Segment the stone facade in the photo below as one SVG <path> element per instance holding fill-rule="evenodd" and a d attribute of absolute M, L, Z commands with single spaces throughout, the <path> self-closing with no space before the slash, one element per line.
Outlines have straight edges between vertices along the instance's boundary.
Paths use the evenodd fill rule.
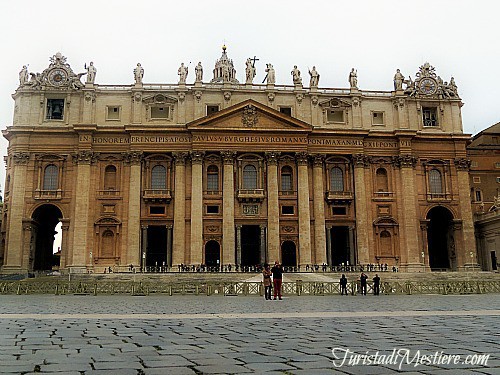
<path fill-rule="evenodd" d="M 143 83 L 144 69 L 139 63 L 134 73 L 135 84 L 114 86 L 95 83 L 98 64 L 92 65 L 92 76 L 83 84 L 60 53 L 53 56 L 49 68 L 26 79 L 26 71 L 14 95 L 15 111 L 13 122 L 3 133 L 9 142 L 2 228 L 2 272 L 19 272 L 48 269 L 55 224 L 62 222 L 61 268 L 75 272 L 100 271 L 106 266 L 121 270 L 136 267 L 176 266 L 180 264 L 250 265 L 277 260 L 291 266 L 384 263 L 404 270 L 459 269 L 478 261 L 467 254 L 475 251 L 466 148 L 469 137 L 463 134 L 460 111 L 462 104 L 453 81 L 443 82 L 428 63 L 421 66 L 414 80 L 405 80 L 400 72 L 394 77 L 395 91 L 362 91 L 362 78 L 348 89 L 318 88 L 319 73 L 312 87 L 305 87 L 293 76 L 293 85 L 276 85 L 273 65 L 267 64 L 267 84 L 253 84 L 255 66 L 247 59 L 247 77 L 243 85 L 236 78 L 236 68 L 224 49 L 221 59 L 216 62 L 213 79 L 203 79 L 203 67 L 197 64 L 195 83 L 190 85 L 188 71 L 179 69 L 180 81 L 175 85 Z"/>

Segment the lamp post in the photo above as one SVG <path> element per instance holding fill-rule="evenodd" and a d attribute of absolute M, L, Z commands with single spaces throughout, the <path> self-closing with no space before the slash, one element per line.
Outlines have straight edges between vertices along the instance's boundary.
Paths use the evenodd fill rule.
<path fill-rule="evenodd" d="M 146 259 L 146 254 L 144 251 L 142 254 L 142 272 L 145 272 L 146 264 L 145 265 Z"/>
<path fill-rule="evenodd" d="M 474 269 L 474 254 L 471 250 L 470 252 L 471 262 L 471 267 L 473 271 Z"/>

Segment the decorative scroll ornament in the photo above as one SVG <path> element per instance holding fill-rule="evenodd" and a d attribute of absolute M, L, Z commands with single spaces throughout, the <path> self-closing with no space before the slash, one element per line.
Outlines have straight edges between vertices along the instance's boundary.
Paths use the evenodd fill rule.
<path fill-rule="evenodd" d="M 30 156 L 30 154 L 25 152 L 18 152 L 13 154 L 13 158 L 14 164 L 19 165 L 23 165 L 28 163 Z"/>
<path fill-rule="evenodd" d="M 203 161 L 203 157 L 204 159 L 205 152 L 201 151 L 191 151 L 190 155 L 192 163 L 195 164 L 201 164 Z"/>
<path fill-rule="evenodd" d="M 400 168 L 404 167 L 409 168 L 415 168 L 418 160 L 418 158 L 412 155 L 408 154 L 405 155 L 393 156 L 393 161 L 395 166 Z"/>
<path fill-rule="evenodd" d="M 323 166 L 323 162 L 325 158 L 325 156 L 320 154 L 314 154 L 316 155 L 312 155 L 313 165 L 313 166 L 317 167 L 321 167 Z"/>
<path fill-rule="evenodd" d="M 270 165 L 277 165 L 280 154 L 280 152 L 276 152 L 272 151 L 274 152 L 266 152 L 265 155 L 267 160 L 267 164 Z"/>
<path fill-rule="evenodd" d="M 136 164 L 140 163 L 143 157 L 143 152 L 141 151 L 129 151 L 131 152 L 126 152 L 122 153 L 125 162 L 128 163 L 132 164 Z"/>
<path fill-rule="evenodd" d="M 89 150 L 82 150 L 84 151 L 79 151 L 71 155 L 73 159 L 73 163 L 78 164 L 90 164 L 95 163 L 99 156 L 99 153 Z"/>
<path fill-rule="evenodd" d="M 303 151 L 299 152 L 298 152 L 295 154 L 298 166 L 299 165 L 307 165 L 308 163 L 308 153 Z"/>
<path fill-rule="evenodd" d="M 352 156 L 353 162 L 355 167 L 367 167 L 370 165 L 371 161 L 371 157 L 367 155 L 361 154 L 353 154 Z"/>
<path fill-rule="evenodd" d="M 454 161 L 455 165 L 458 170 L 468 171 L 470 168 L 471 164 L 471 160 L 464 158 L 455 158 Z"/>
<path fill-rule="evenodd" d="M 252 105 L 247 105 L 246 107 L 245 105 L 242 115 L 242 122 L 243 126 L 248 127 L 254 127 L 258 122 L 258 114 L 256 108 Z"/>
<path fill-rule="evenodd" d="M 176 165 L 185 165 L 186 158 L 188 157 L 188 152 L 173 152 L 173 155 L 175 162 Z"/>
<path fill-rule="evenodd" d="M 233 164 L 236 153 L 235 151 L 223 150 L 225 151 L 221 151 L 221 154 L 223 161 L 224 164 Z"/>

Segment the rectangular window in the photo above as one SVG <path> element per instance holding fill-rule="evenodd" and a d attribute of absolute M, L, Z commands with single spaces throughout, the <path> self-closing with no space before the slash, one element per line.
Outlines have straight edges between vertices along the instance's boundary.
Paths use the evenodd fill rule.
<path fill-rule="evenodd" d="M 165 213 L 165 206 L 150 206 L 150 214 L 153 215 L 164 215 Z"/>
<path fill-rule="evenodd" d="M 292 191 L 292 176 L 289 174 L 282 174 L 281 177 L 281 187 L 282 191 Z"/>
<path fill-rule="evenodd" d="M 279 111 L 283 114 L 290 116 L 292 116 L 292 108 L 290 107 L 279 107 Z"/>
<path fill-rule="evenodd" d="M 471 161 L 471 167 L 475 168 L 478 167 L 478 162 L 476 161 Z"/>
<path fill-rule="evenodd" d="M 154 106 L 152 107 L 151 108 L 151 119 L 167 119 L 169 118 L 170 108 L 168 107 L 163 107 L 157 106 L 159 107 Z"/>
<path fill-rule="evenodd" d="M 206 213 L 209 214 L 218 214 L 219 212 L 219 206 L 217 205 L 207 205 L 206 208 Z"/>
<path fill-rule="evenodd" d="M 219 190 L 218 179 L 218 174 L 214 173 L 208 173 L 207 176 L 207 190 L 210 191 L 217 191 Z"/>
<path fill-rule="evenodd" d="M 208 116 L 215 113 L 219 111 L 219 105 L 207 105 L 206 110 L 207 108 L 207 116 Z"/>
<path fill-rule="evenodd" d="M 476 190 L 475 193 L 475 201 L 480 202 L 482 201 L 482 192 L 480 190 Z"/>
<path fill-rule="evenodd" d="M 282 206 L 282 215 L 293 215 L 294 213 L 294 206 Z"/>
<path fill-rule="evenodd" d="M 479 177 L 473 177 L 473 183 L 481 183 L 481 178 Z"/>
<path fill-rule="evenodd" d="M 47 99 L 47 106 L 46 119 L 51 120 L 63 120 L 64 114 L 64 99 Z"/>
<path fill-rule="evenodd" d="M 347 210 L 346 207 L 333 206 L 332 209 L 332 214 L 335 215 L 345 215 L 347 214 Z"/>
<path fill-rule="evenodd" d="M 382 112 L 372 112 L 372 124 L 375 125 L 384 125 L 384 113 Z"/>
<path fill-rule="evenodd" d="M 120 120 L 120 107 L 116 106 L 108 106 L 107 109 L 107 115 L 106 120 Z"/>
<path fill-rule="evenodd" d="M 433 127 L 438 126 L 437 115 L 436 108 L 428 108 L 424 107 L 422 111 L 423 119 L 423 126 L 426 127 Z"/>
<path fill-rule="evenodd" d="M 327 112 L 327 120 L 328 122 L 339 123 L 343 123 L 345 122 L 344 117 L 344 111 L 342 110 L 333 110 L 329 109 Z"/>

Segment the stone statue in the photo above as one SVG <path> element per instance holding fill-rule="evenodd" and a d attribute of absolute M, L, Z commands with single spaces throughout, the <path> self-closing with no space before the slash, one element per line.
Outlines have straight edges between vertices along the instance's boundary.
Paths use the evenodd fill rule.
<path fill-rule="evenodd" d="M 275 83 L 275 71 L 272 64 L 271 63 L 267 63 L 269 64 L 266 64 L 266 68 L 265 70 L 267 74 L 266 77 L 268 86 L 269 85 L 274 85 Z"/>
<path fill-rule="evenodd" d="M 203 78 L 203 68 L 201 64 L 201 62 L 199 62 L 195 68 L 195 81 L 197 82 L 201 82 Z"/>
<path fill-rule="evenodd" d="M 357 72 L 353 67 L 349 75 L 349 81 L 351 89 L 357 89 Z"/>
<path fill-rule="evenodd" d="M 500 209 L 500 193 L 498 196 L 494 196 L 493 210 L 494 209 Z"/>
<path fill-rule="evenodd" d="M 405 79 L 405 77 L 401 74 L 400 69 L 397 69 L 396 73 L 394 76 L 394 87 L 395 91 L 400 91 L 402 90 L 402 86 Z"/>
<path fill-rule="evenodd" d="M 28 70 L 26 65 L 24 65 L 22 69 L 19 73 L 19 77 L 20 85 L 22 86 L 28 83 L 29 79 L 29 77 Z"/>
<path fill-rule="evenodd" d="M 310 87 L 318 87 L 320 75 L 319 74 L 316 70 L 315 66 L 313 66 L 312 70 L 309 70 L 310 80 Z"/>
<path fill-rule="evenodd" d="M 449 84 L 449 86 L 452 92 L 457 95 L 458 93 L 458 88 L 455 82 L 454 77 L 451 77 Z"/>
<path fill-rule="evenodd" d="M 185 64 L 183 63 L 181 63 L 181 65 L 178 70 L 179 79 L 179 83 L 181 84 L 185 84 L 186 82 L 187 77 L 188 73 L 188 67 L 183 65 Z"/>
<path fill-rule="evenodd" d="M 252 63 L 252 60 L 249 58 L 247 58 L 246 63 L 246 83 L 251 85 L 256 74 L 256 70 Z"/>
<path fill-rule="evenodd" d="M 143 74 L 144 76 L 144 70 L 141 65 L 139 62 L 134 70 L 134 77 L 136 84 L 142 84 Z"/>
<path fill-rule="evenodd" d="M 230 80 L 229 66 L 225 65 L 223 65 L 222 68 L 222 78 L 223 82 L 229 82 Z"/>
<path fill-rule="evenodd" d="M 302 79 L 300 75 L 300 71 L 298 69 L 296 64 L 291 72 L 292 78 L 293 76 L 293 81 L 294 85 L 302 85 Z"/>
<path fill-rule="evenodd" d="M 89 62 L 91 63 L 87 66 L 85 66 L 85 67 L 87 71 L 87 81 L 85 82 L 93 84 L 94 83 L 97 70 L 93 64 L 93 62 Z"/>

